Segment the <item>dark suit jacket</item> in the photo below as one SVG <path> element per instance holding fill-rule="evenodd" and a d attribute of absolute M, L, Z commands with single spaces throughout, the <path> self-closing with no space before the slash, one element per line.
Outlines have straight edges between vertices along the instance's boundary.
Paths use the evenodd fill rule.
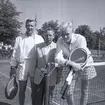
<path fill-rule="evenodd" d="M 36 64 L 35 73 L 36 73 L 34 78 L 34 82 L 37 84 L 41 84 L 40 83 L 42 80 L 43 79 L 40 75 L 41 71 L 40 73 L 41 69 L 42 68 L 46 68 L 46 64 L 56 61 L 54 60 L 55 58 L 56 45 L 53 41 L 50 45 L 50 50 L 48 47 L 45 43 L 40 43 L 42 44 L 37 45 L 36 50 Z M 57 74 L 58 68 L 56 68 L 52 73 L 50 76 L 50 86 L 54 86 L 57 82 Z M 49 72 L 48 70 L 49 74 L 54 67 L 54 65 L 52 65 L 49 70 Z"/>

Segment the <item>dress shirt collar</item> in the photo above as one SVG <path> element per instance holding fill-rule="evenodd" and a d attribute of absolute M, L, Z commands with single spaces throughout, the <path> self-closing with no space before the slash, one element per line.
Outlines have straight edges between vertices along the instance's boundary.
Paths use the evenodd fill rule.
<path fill-rule="evenodd" d="M 46 43 L 46 46 L 52 46 L 56 44 L 52 41 L 51 43 L 47 45 Z"/>
<path fill-rule="evenodd" d="M 33 37 L 35 38 L 36 34 L 36 31 L 34 31 L 31 36 L 26 36 L 28 35 L 27 34 L 26 32 L 25 35 L 26 37 L 31 37 L 32 36 Z"/>

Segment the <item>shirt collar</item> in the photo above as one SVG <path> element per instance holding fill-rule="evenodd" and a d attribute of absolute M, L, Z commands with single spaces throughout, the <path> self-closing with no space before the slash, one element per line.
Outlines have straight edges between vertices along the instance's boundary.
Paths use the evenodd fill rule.
<path fill-rule="evenodd" d="M 55 43 L 52 41 L 49 45 L 45 44 L 48 46 L 53 46 Z"/>
<path fill-rule="evenodd" d="M 36 36 L 36 32 L 34 31 L 31 36 L 27 36 L 27 33 L 25 33 L 25 36 L 28 37 L 35 37 Z"/>

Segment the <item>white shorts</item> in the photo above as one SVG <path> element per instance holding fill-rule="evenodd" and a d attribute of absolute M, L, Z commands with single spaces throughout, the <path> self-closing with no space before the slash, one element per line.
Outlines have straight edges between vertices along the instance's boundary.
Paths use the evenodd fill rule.
<path fill-rule="evenodd" d="M 25 66 L 23 65 L 19 65 L 18 68 L 18 80 L 20 80 L 24 81 L 28 80 L 29 73 Z"/>

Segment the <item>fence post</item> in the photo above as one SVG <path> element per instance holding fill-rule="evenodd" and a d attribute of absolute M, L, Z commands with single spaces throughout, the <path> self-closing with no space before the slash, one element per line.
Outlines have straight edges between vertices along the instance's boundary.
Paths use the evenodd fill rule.
<path fill-rule="evenodd" d="M 49 105 L 49 86 L 50 80 L 50 76 L 48 75 L 50 71 L 50 64 L 48 64 L 47 73 L 45 79 L 46 79 L 45 82 L 45 100 L 44 105 Z"/>

